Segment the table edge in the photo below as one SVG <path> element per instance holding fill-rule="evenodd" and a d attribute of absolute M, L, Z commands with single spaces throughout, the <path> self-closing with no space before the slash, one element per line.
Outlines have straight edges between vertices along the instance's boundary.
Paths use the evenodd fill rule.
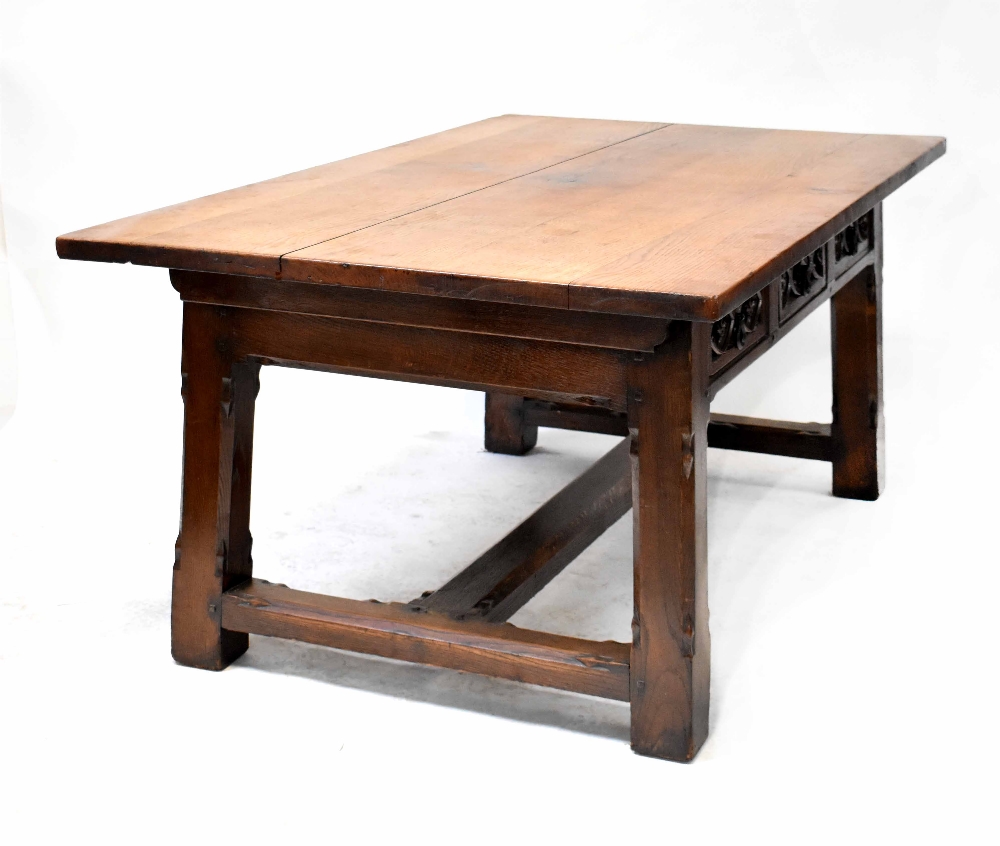
<path fill-rule="evenodd" d="M 655 292 L 527 279 L 499 278 L 396 267 L 298 259 L 288 253 L 279 256 L 233 253 L 207 253 L 201 250 L 171 248 L 74 238 L 85 229 L 56 237 L 56 253 L 62 259 L 132 264 L 187 270 L 251 276 L 486 301 L 596 312 L 707 322 L 718 320 L 771 282 L 780 272 L 806 256 L 946 153 L 946 138 L 926 135 L 938 141 L 901 170 L 853 202 L 848 207 L 768 261 L 753 273 L 734 283 L 723 295 L 708 297 L 669 291 Z"/>

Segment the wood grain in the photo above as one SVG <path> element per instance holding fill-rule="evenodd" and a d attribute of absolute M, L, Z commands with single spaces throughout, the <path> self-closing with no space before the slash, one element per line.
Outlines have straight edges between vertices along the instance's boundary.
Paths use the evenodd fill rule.
<path fill-rule="evenodd" d="M 673 317 L 715 320 L 820 244 L 942 151 L 941 139 L 776 131 L 674 125 L 455 201 L 287 255 L 282 263 L 284 277 L 490 299 L 511 288 L 519 296 L 545 297 L 545 304 L 590 310 L 655 313 Z"/>
<path fill-rule="evenodd" d="M 634 363 L 630 371 L 628 420 L 632 447 L 634 594 L 633 643 L 630 663 L 632 746 L 637 753 L 679 761 L 692 760 L 708 733 L 710 650 L 707 589 L 707 483 L 706 432 L 710 410 L 707 396 L 709 327 L 703 323 L 679 324 L 654 357 Z"/>
<path fill-rule="evenodd" d="M 662 124 L 507 115 L 475 123 L 370 153 L 65 235 L 57 239 L 57 253 L 64 258 L 131 263 L 221 272 L 278 275 L 283 254 L 417 211 L 659 128 Z"/>
<path fill-rule="evenodd" d="M 420 612 L 401 604 L 384 604 L 317 595 L 254 579 L 228 591 L 223 598 L 222 621 L 227 630 L 300 640 L 342 649 L 460 670 L 626 701 L 628 697 L 629 646 L 614 642 L 598 642 L 520 629 L 511 625 L 475 621 L 461 622 L 442 614 Z"/>
<path fill-rule="evenodd" d="M 315 369 L 514 394 L 548 395 L 555 399 L 580 400 L 605 407 L 625 409 L 625 369 L 628 354 L 599 348 L 403 326 L 260 310 L 229 308 L 233 326 L 235 355 L 265 364 L 311 367 Z"/>
<path fill-rule="evenodd" d="M 222 310 L 204 305 L 186 304 L 184 312 L 182 366 L 182 390 L 184 398 L 184 462 L 181 525 L 175 554 L 171 620 L 172 655 L 181 664 L 219 671 L 247 649 L 247 636 L 221 629 L 221 595 L 225 589 L 250 577 L 252 570 L 249 522 L 254 409 L 258 385 L 259 365 L 233 359 L 230 326 Z"/>
<path fill-rule="evenodd" d="M 662 319 L 567 310 L 409 294 L 330 285 L 304 283 L 260 277 L 171 270 L 171 282 L 185 301 L 346 318 L 537 340 L 549 340 L 612 349 L 650 352 L 665 339 L 668 322 Z"/>
<path fill-rule="evenodd" d="M 268 182 L 61 237 L 56 247 L 62 257 L 155 264 L 185 269 L 274 276 L 287 280 L 578 310 L 714 321 L 824 242 L 944 152 L 943 138 L 867 135 L 506 116 Z"/>

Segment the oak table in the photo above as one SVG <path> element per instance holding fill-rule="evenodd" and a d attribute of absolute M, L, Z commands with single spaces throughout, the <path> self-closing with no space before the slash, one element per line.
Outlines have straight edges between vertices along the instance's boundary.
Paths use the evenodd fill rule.
<path fill-rule="evenodd" d="M 183 300 L 182 394 L 185 402 L 182 518 L 173 571 L 172 652 L 179 663 L 219 671 L 248 649 L 248 633 L 277 636 L 629 701 L 633 750 L 672 760 L 691 760 L 708 734 L 710 648 L 706 580 L 706 451 L 709 446 L 829 461 L 835 496 L 875 500 L 884 486 L 884 441 L 881 334 L 882 199 L 945 151 L 943 138 L 805 132 L 505 115 L 356 157 L 62 236 L 56 248 L 62 258 L 163 266 Z M 249 524 L 254 407 L 261 365 L 286 365 L 486 391 L 485 444 L 490 451 L 521 455 L 534 446 L 540 425 L 606 433 L 624 438 L 605 457 L 444 586 L 405 603 L 363 602 L 302 592 L 253 577 Z M 631 507 L 634 521 L 634 611 L 631 643 L 599 642 L 526 630 L 504 622 Z M 710 414 L 711 397 L 828 298 L 832 303 L 833 411 L 831 424 L 803 424 Z"/>

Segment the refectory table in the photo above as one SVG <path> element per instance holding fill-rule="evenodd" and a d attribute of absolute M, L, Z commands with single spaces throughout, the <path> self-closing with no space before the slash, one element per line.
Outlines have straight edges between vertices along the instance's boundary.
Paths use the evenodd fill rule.
<path fill-rule="evenodd" d="M 944 139 L 515 116 L 502 116 L 356 157 L 62 236 L 56 242 L 61 258 L 166 266 L 183 304 L 182 391 L 185 403 L 182 518 L 173 571 L 172 652 L 180 664 L 220 670 L 248 649 L 248 633 L 289 638 L 631 702 L 631 745 L 639 753 L 675 760 L 691 760 L 708 734 L 710 652 L 706 574 L 706 458 L 708 446 L 829 461 L 835 496 L 875 500 L 884 485 L 881 327 L 882 199 L 944 152 Z M 486 391 L 485 444 L 490 451 L 521 455 L 534 446 L 539 425 L 621 435 L 619 445 L 448 583 L 407 603 L 365 602 L 306 593 L 253 577 L 249 523 L 254 408 L 261 365 L 287 365 Z M 634 524 L 634 611 L 631 643 L 597 642 L 522 629 L 505 622 L 631 506 Z M 833 411 L 831 424 L 804 424 L 709 414 L 715 393 L 828 298 L 832 304 Z"/>

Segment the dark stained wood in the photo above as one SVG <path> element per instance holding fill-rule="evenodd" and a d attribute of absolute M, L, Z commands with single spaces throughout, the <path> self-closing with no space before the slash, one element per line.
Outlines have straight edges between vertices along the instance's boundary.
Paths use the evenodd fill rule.
<path fill-rule="evenodd" d="M 173 270 L 171 276 L 172 282 L 185 301 L 374 321 L 427 328 L 437 328 L 535 340 L 550 340 L 611 349 L 650 352 L 665 339 L 668 324 L 665 320 L 624 315 L 606 314 L 409 294 L 245 276 Z"/>
<path fill-rule="evenodd" d="M 831 429 L 829 424 L 790 422 L 712 413 L 708 429 L 708 447 L 828 461 L 832 460 Z"/>
<path fill-rule="evenodd" d="M 710 335 L 710 364 L 709 371 L 710 377 L 730 367 L 739 359 L 744 356 L 767 337 L 773 285 L 753 295 L 735 309 L 714 323 Z"/>
<path fill-rule="evenodd" d="M 882 293 L 881 214 L 875 214 L 874 224 L 878 243 L 875 262 L 869 264 L 833 297 L 831 307 L 832 360 L 833 364 L 833 423 L 831 428 L 833 461 L 833 494 L 839 497 L 867 500 L 877 500 L 885 485 L 885 430 L 883 399 L 882 334 L 881 309 Z"/>
<path fill-rule="evenodd" d="M 708 447 L 754 452 L 810 459 L 832 461 L 831 426 L 827 424 L 790 422 L 712 413 L 707 431 Z M 567 429 L 617 435 L 628 435 L 627 414 L 602 409 L 533 400 L 525 400 L 525 420 L 536 426 Z"/>
<path fill-rule="evenodd" d="M 829 253 L 829 244 L 825 244 L 806 256 L 782 273 L 777 283 L 772 286 L 772 295 L 777 298 L 778 323 L 784 323 L 811 301 L 822 295 L 831 277 Z"/>
<path fill-rule="evenodd" d="M 599 348 L 369 322 L 248 309 L 231 309 L 235 354 L 267 364 L 302 365 L 318 369 L 483 390 L 495 389 L 505 393 L 550 395 L 561 399 L 590 398 L 594 403 L 624 409 L 625 370 L 628 354 Z"/>
<path fill-rule="evenodd" d="M 880 224 L 874 219 L 880 215 L 880 211 L 868 211 L 843 229 L 832 241 L 829 250 L 834 275 L 840 275 L 875 248 L 876 242 L 876 228 L 880 228 Z"/>
<path fill-rule="evenodd" d="M 188 303 L 184 311 L 182 367 L 182 391 L 185 403 L 182 515 L 173 574 L 172 627 L 172 654 L 180 664 L 215 670 L 222 669 L 247 649 L 247 635 L 221 629 L 221 595 L 228 587 L 250 577 L 252 570 L 249 518 L 254 411 L 259 365 L 234 361 L 231 326 L 219 308 Z"/>
<path fill-rule="evenodd" d="M 629 646 L 614 642 L 598 642 L 520 629 L 511 625 L 476 621 L 460 622 L 442 614 L 418 611 L 403 605 L 352 600 L 307 593 L 255 579 L 229 590 L 223 598 L 222 621 L 227 630 L 294 639 L 348 650 L 455 669 L 615 699 L 628 701 Z"/>
<path fill-rule="evenodd" d="M 537 427 L 545 427 L 623 436 L 628 436 L 627 413 L 614 411 L 610 409 L 531 399 L 526 399 L 524 413 L 526 422 Z"/>
<path fill-rule="evenodd" d="M 627 439 L 612 450 L 587 471 L 553 497 L 508 535 L 438 590 L 411 601 L 411 606 L 448 614 L 461 619 L 479 618 L 499 623 L 508 619 L 547 584 L 573 560 L 631 508 L 631 471 Z"/>
<path fill-rule="evenodd" d="M 632 747 L 639 754 L 679 761 L 692 760 L 708 734 L 710 646 L 707 595 L 707 467 L 706 456 L 709 404 L 707 395 L 709 327 L 705 324 L 675 324 L 667 341 L 653 357 L 633 363 L 629 375 L 629 426 L 631 437 L 633 511 L 634 593 L 633 643 L 630 662 Z"/>
<path fill-rule="evenodd" d="M 484 432 L 484 445 L 486 450 L 496 453 L 512 455 L 523 455 L 532 449 L 537 443 L 537 426 L 526 423 L 524 413 L 525 398 L 496 392 L 486 392 L 485 397 Z"/>
<path fill-rule="evenodd" d="M 764 287 L 782 271 L 826 242 L 944 152 L 944 139 L 717 127 L 507 117 L 283 178 L 64 236 L 56 241 L 61 257 L 154 264 L 182 269 L 271 276 L 289 280 L 567 309 L 695 320 L 718 320 Z"/>

